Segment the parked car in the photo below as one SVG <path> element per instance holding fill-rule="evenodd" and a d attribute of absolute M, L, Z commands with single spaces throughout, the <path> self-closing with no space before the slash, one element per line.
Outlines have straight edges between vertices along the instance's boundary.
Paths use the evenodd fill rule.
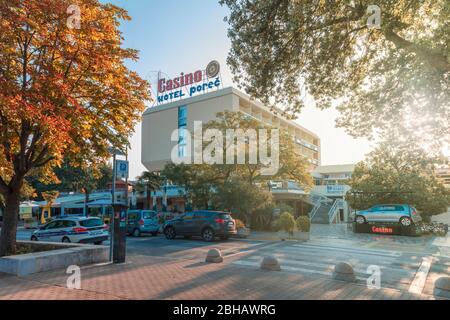
<path fill-rule="evenodd" d="M 205 210 L 201 211 L 195 211 L 187 213 L 178 218 L 164 222 L 163 231 L 167 239 L 173 239 L 177 236 L 183 236 L 187 237 L 192 236 L 201 236 L 204 241 L 213 241 L 215 237 L 219 237 L 224 240 L 237 233 L 235 221 L 234 221 L 229 213 L 217 211 L 208 211 Z"/>
<path fill-rule="evenodd" d="M 406 227 L 419 222 L 423 220 L 422 219 L 416 208 L 406 204 L 383 204 L 381 205 L 377 205 L 373 207 L 366 210 L 361 210 L 356 212 L 355 219 L 356 223 L 363 224 L 369 222 L 390 222 L 394 223 L 397 222 Z"/>
<path fill-rule="evenodd" d="M 92 217 L 69 217 L 65 218 L 60 218 L 52 220 L 33 232 L 31 236 L 31 241 L 42 241 L 72 243 L 88 243 L 101 244 L 109 238 L 109 228 L 100 218 Z"/>
<path fill-rule="evenodd" d="M 157 212 L 150 210 L 129 210 L 127 218 L 127 234 L 137 237 L 141 236 L 143 234 L 151 234 L 152 236 L 156 236 L 160 228 L 159 221 L 157 216 Z"/>

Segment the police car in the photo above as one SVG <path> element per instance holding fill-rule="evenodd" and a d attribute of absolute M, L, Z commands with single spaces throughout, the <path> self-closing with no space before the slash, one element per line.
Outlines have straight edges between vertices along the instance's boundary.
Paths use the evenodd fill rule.
<path fill-rule="evenodd" d="M 61 242 L 68 243 L 88 243 L 101 244 L 109 238 L 109 228 L 100 218 L 92 217 L 71 217 L 69 218 L 58 218 L 40 227 L 38 230 L 34 231 L 31 237 L 31 241 Z"/>

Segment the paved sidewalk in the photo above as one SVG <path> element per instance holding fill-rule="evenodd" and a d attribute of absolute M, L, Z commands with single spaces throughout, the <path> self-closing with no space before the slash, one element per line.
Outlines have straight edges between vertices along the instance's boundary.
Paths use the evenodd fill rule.
<path fill-rule="evenodd" d="M 129 257 L 129 262 L 119 265 L 88 266 L 81 269 L 81 290 L 71 290 L 66 288 L 67 275 L 64 270 L 47 272 L 22 278 L 8 275 L 0 275 L 0 299 L 49 299 L 53 300 L 84 299 L 199 299 L 203 300 L 214 299 L 323 299 L 433 299 L 430 295 L 418 296 L 392 289 L 371 290 L 361 285 L 296 274 L 264 271 L 254 268 L 244 268 L 231 264 L 235 257 L 226 257 L 223 264 L 209 264 L 196 260 L 184 260 L 136 255 Z"/>

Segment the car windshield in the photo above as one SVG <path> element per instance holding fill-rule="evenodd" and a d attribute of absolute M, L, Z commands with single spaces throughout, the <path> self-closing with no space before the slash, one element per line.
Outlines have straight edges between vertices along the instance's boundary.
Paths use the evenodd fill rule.
<path fill-rule="evenodd" d="M 155 219 L 156 217 L 156 212 L 150 211 L 143 211 L 142 217 L 144 218 L 142 219 Z"/>
<path fill-rule="evenodd" d="M 82 220 L 79 222 L 81 226 L 86 227 L 95 227 L 102 226 L 103 224 L 102 220 L 97 218 L 92 218 L 94 219 L 90 219 Z"/>
<path fill-rule="evenodd" d="M 218 217 L 225 220 L 231 220 L 232 218 L 230 214 L 224 213 L 220 213 L 219 212 Z"/>

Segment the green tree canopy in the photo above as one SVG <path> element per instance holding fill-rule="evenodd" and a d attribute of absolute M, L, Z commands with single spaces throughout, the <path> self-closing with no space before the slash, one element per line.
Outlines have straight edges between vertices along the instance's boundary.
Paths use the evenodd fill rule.
<path fill-rule="evenodd" d="M 43 192 L 55 190 L 61 192 L 83 192 L 90 193 L 95 190 L 107 189 L 112 180 L 112 169 L 110 165 L 105 163 L 100 164 L 96 167 L 90 168 L 75 166 L 66 160 L 62 166 L 54 169 L 57 182 L 56 180 L 50 183 L 42 183 L 37 177 L 28 177 L 27 181 L 33 186 L 36 191 L 38 198 L 42 199 L 42 194 Z"/>
<path fill-rule="evenodd" d="M 244 152 L 246 160 L 244 164 L 238 164 L 236 160 L 234 164 L 226 164 L 226 151 L 229 141 L 223 144 L 223 164 L 167 164 L 161 174 L 175 184 L 184 187 L 189 198 L 196 207 L 206 209 L 210 201 L 214 200 L 215 204 L 223 208 L 234 209 L 245 215 L 250 214 L 249 208 L 257 209 L 255 205 L 261 197 L 258 193 L 268 189 L 269 180 L 286 179 L 295 181 L 307 190 L 312 184 L 312 179 L 308 172 L 309 164 L 306 158 L 299 154 L 291 136 L 282 129 L 279 134 L 279 171 L 273 175 L 263 175 L 261 172 L 264 167 L 259 161 L 255 164 L 249 164 L 249 157 L 250 150 L 247 139 Z M 209 122 L 203 126 L 203 130 L 216 129 L 222 132 L 225 138 L 227 129 L 240 129 L 244 130 L 251 129 L 270 129 L 260 122 L 246 117 L 242 113 L 228 112 L 217 113 L 217 119 Z M 242 191 L 241 201 L 248 202 L 239 204 L 237 188 Z M 204 142 L 204 148 L 209 142 Z M 244 190 L 246 188 L 253 190 Z"/>
<path fill-rule="evenodd" d="M 375 131 L 388 131 L 392 126 L 405 128 L 405 135 L 413 135 L 448 142 L 450 135 L 450 8 L 448 0 L 424 0 L 420 1 L 400 0 L 305 0 L 221 0 L 220 4 L 229 6 L 230 14 L 226 19 L 229 24 L 229 35 L 232 45 L 228 61 L 236 80 L 250 95 L 268 103 L 277 103 L 284 106 L 289 114 L 296 115 L 304 105 L 304 93 L 312 94 L 319 108 L 328 108 L 334 100 L 342 114 L 337 123 L 354 136 L 369 136 Z M 381 9 L 381 29 L 373 28 L 367 23 L 371 14 L 368 10 L 369 5 L 378 5 Z"/>
<path fill-rule="evenodd" d="M 249 182 L 238 177 L 235 177 L 216 186 L 216 191 L 212 196 L 212 202 L 214 207 L 221 210 L 229 211 L 248 224 L 251 220 L 252 214 L 257 210 L 272 202 L 272 196 L 268 190 L 268 188 L 263 188 L 262 186 L 252 185 L 248 183 Z"/>
<path fill-rule="evenodd" d="M 369 154 L 365 161 L 358 163 L 349 183 L 351 189 L 346 197 L 351 207 L 355 209 L 366 209 L 377 204 L 388 204 L 403 203 L 415 206 L 423 215 L 428 216 L 445 212 L 450 205 L 450 190 L 446 188 L 436 176 L 436 168 L 446 161 L 442 158 L 431 155 L 417 144 L 417 141 L 405 141 L 399 142 L 392 138 L 381 143 L 379 147 Z"/>
<path fill-rule="evenodd" d="M 158 191 L 164 182 L 164 178 L 160 175 L 155 172 L 144 171 L 138 178 L 138 180 L 136 186 L 136 190 L 140 192 L 145 192 L 146 196 L 147 206 L 150 210 L 151 196 L 151 192 Z"/>

